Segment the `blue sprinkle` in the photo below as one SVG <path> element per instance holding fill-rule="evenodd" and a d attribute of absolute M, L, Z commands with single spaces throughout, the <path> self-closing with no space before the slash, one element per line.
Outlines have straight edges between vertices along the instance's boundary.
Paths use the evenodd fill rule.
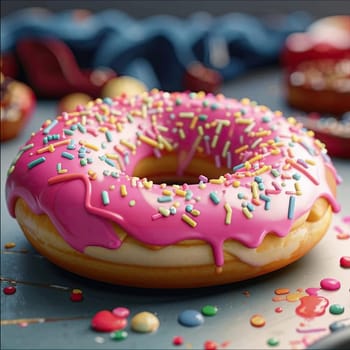
<path fill-rule="evenodd" d="M 63 157 L 70 160 L 74 159 L 74 155 L 70 153 L 66 152 L 62 152 L 61 155 Z"/>
<path fill-rule="evenodd" d="M 193 209 L 193 205 L 188 204 L 188 206 L 187 204 L 185 208 L 186 212 L 191 212 Z"/>
<path fill-rule="evenodd" d="M 215 192 L 210 192 L 209 196 L 213 203 L 216 205 L 220 203 L 220 199 Z"/>
<path fill-rule="evenodd" d="M 160 196 L 162 197 L 158 197 L 157 200 L 159 203 L 170 202 L 173 200 L 172 196 Z"/>
<path fill-rule="evenodd" d="M 238 199 L 243 199 L 244 198 L 244 194 L 240 192 L 240 193 L 237 194 Z"/>
<path fill-rule="evenodd" d="M 247 207 L 250 212 L 254 211 L 254 205 L 252 203 L 248 202 L 247 205 Z"/>
<path fill-rule="evenodd" d="M 244 163 L 240 163 L 242 164 L 239 164 L 233 167 L 233 170 L 234 172 L 244 167 L 245 166 Z"/>
<path fill-rule="evenodd" d="M 54 126 L 58 124 L 58 122 L 56 119 L 54 120 L 43 130 L 43 134 L 47 135 L 51 130 L 52 128 L 53 130 Z"/>
<path fill-rule="evenodd" d="M 204 322 L 204 318 L 203 316 L 199 311 L 195 310 L 184 310 L 186 311 L 181 312 L 178 317 L 178 322 L 182 325 L 188 327 L 194 327 L 202 325 Z"/>
<path fill-rule="evenodd" d="M 294 216 L 295 202 L 295 196 L 291 196 L 289 199 L 288 215 L 288 219 L 292 220 Z"/>
<path fill-rule="evenodd" d="M 301 175 L 298 173 L 294 173 L 292 176 L 294 180 L 298 181 L 299 179 L 300 181 Z"/>

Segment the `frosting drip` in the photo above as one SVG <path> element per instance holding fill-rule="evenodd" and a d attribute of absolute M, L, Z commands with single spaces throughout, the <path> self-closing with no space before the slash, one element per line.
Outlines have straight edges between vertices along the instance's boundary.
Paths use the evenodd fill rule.
<path fill-rule="evenodd" d="M 129 235 L 146 244 L 164 246 L 187 240 L 197 239 L 207 241 L 212 247 L 216 266 L 224 265 L 222 246 L 225 240 L 234 239 L 251 248 L 257 248 L 267 233 L 272 232 L 281 237 L 287 235 L 294 221 L 309 210 L 317 198 L 325 197 L 336 212 L 340 209 L 327 183 L 326 167 L 336 174 L 323 144 L 292 118 L 285 118 L 280 111 L 273 111 L 248 99 L 237 100 L 218 95 L 199 93 L 170 93 L 154 91 L 131 98 L 97 99 L 71 113 L 63 113 L 55 119 L 46 121 L 21 149 L 10 166 L 6 189 L 8 207 L 13 217 L 16 198 L 22 197 L 35 213 L 48 215 L 64 240 L 81 253 L 88 246 L 99 246 L 116 250 L 122 243 L 123 238 L 116 235 L 113 222 L 123 228 Z M 199 169 L 198 183 L 189 185 L 157 184 L 146 178 L 133 176 L 134 170 L 138 163 L 149 156 L 158 159 L 170 154 L 177 155 L 176 176 L 182 177 L 194 158 L 208 160 L 223 172 L 217 179 L 206 176 L 206 169 Z"/>

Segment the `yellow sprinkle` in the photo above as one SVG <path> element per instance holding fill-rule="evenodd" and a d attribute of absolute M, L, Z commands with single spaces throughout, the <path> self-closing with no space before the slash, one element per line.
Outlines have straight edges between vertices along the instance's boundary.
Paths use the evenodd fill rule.
<path fill-rule="evenodd" d="M 222 157 L 224 157 L 225 158 L 227 154 L 229 148 L 231 144 L 231 141 L 227 140 L 225 143 L 222 153 Z"/>
<path fill-rule="evenodd" d="M 199 216 L 200 215 L 200 211 L 197 209 L 193 209 L 190 213 L 194 216 Z"/>
<path fill-rule="evenodd" d="M 238 118 L 242 116 L 242 113 L 239 111 L 234 113 L 234 117 Z"/>
<path fill-rule="evenodd" d="M 273 167 L 265 165 L 263 167 L 254 172 L 255 177 L 256 175 L 260 175 L 267 171 L 268 171 Z"/>
<path fill-rule="evenodd" d="M 245 216 L 249 219 L 250 219 L 254 216 L 253 215 L 249 210 L 247 207 L 244 207 L 242 210 Z"/>
<path fill-rule="evenodd" d="M 99 149 L 99 147 L 95 145 L 82 140 L 78 142 L 80 143 L 80 144 L 86 147 L 95 151 L 98 151 Z"/>
<path fill-rule="evenodd" d="M 224 207 L 226 211 L 225 224 L 229 225 L 230 223 L 231 225 L 232 213 L 232 209 L 230 205 L 226 202 L 224 206 Z"/>
<path fill-rule="evenodd" d="M 236 149 L 235 150 L 234 152 L 237 154 L 242 152 L 246 150 L 248 147 L 248 145 L 244 145 Z"/>
<path fill-rule="evenodd" d="M 199 135 L 202 136 L 204 135 L 204 131 L 202 125 L 199 125 L 197 129 Z"/>
<path fill-rule="evenodd" d="M 210 179 L 209 182 L 213 184 L 223 184 L 225 179 L 223 176 L 219 176 L 221 177 L 217 179 Z"/>
<path fill-rule="evenodd" d="M 173 150 L 173 146 L 161 135 L 160 134 L 156 137 L 158 137 L 158 141 L 165 146 L 166 150 L 171 152 Z"/>
<path fill-rule="evenodd" d="M 135 151 L 136 149 L 136 148 L 135 144 L 133 144 L 124 139 L 122 139 L 121 138 L 120 143 L 128 148 L 132 151 Z"/>
<path fill-rule="evenodd" d="M 192 112 L 180 112 L 179 115 L 180 118 L 192 118 L 194 117 L 194 113 Z"/>
<path fill-rule="evenodd" d="M 215 134 L 212 140 L 211 144 L 211 148 L 215 148 L 217 144 L 218 140 L 218 136 L 219 135 Z"/>
<path fill-rule="evenodd" d="M 122 197 L 128 196 L 126 195 L 128 194 L 127 191 L 126 187 L 123 183 L 120 187 L 120 192 Z"/>
<path fill-rule="evenodd" d="M 141 135 L 143 134 L 139 135 L 139 139 L 144 142 L 151 146 L 157 148 L 161 148 L 159 149 L 163 148 L 163 145 L 161 145 L 155 140 L 145 135 Z"/>
<path fill-rule="evenodd" d="M 183 129 L 181 128 L 179 128 L 179 135 L 181 139 L 185 139 L 186 137 L 186 135 Z"/>
<path fill-rule="evenodd" d="M 253 119 L 248 119 L 250 118 L 245 119 L 243 118 L 239 118 L 235 120 L 236 124 L 251 124 L 253 121 Z"/>
<path fill-rule="evenodd" d="M 305 160 L 307 164 L 312 165 L 316 165 L 316 162 L 314 160 L 310 159 L 307 159 Z"/>
<path fill-rule="evenodd" d="M 146 189 L 151 189 L 153 185 L 153 181 L 144 181 L 143 184 Z"/>
<path fill-rule="evenodd" d="M 302 192 L 300 188 L 300 183 L 296 182 L 295 181 L 294 185 L 296 192 L 297 195 L 302 195 Z"/>
<path fill-rule="evenodd" d="M 248 98 L 242 98 L 241 101 L 242 104 L 245 105 L 249 105 L 250 103 L 250 99 Z"/>
<path fill-rule="evenodd" d="M 180 189 L 176 189 L 175 192 L 175 194 L 179 196 L 184 197 L 186 196 L 186 191 Z"/>
<path fill-rule="evenodd" d="M 252 182 L 251 186 L 251 190 L 253 195 L 253 198 L 256 199 L 258 198 L 258 186 L 257 182 L 253 181 L 255 182 Z"/>
<path fill-rule="evenodd" d="M 262 159 L 264 157 L 260 154 L 257 155 L 253 157 L 248 160 L 249 163 L 254 163 L 254 162 Z"/>
<path fill-rule="evenodd" d="M 108 153 L 107 152 L 106 157 L 110 159 L 117 160 L 119 159 L 119 155 L 118 154 L 114 154 Z"/>
<path fill-rule="evenodd" d="M 121 123 L 119 122 L 117 123 L 116 124 L 116 128 L 118 132 L 121 132 L 123 129 L 123 127 Z"/>
<path fill-rule="evenodd" d="M 90 169 L 89 171 L 88 169 L 88 174 L 91 179 L 94 180 L 98 177 L 97 176 L 96 172 L 94 172 L 94 171 Z"/>
<path fill-rule="evenodd" d="M 236 180 L 234 182 L 233 180 L 232 186 L 236 188 L 238 188 L 240 185 L 240 181 Z"/>
<path fill-rule="evenodd" d="M 167 189 L 166 189 L 162 191 L 162 194 L 166 196 L 169 196 L 173 195 L 173 192 Z"/>
<path fill-rule="evenodd" d="M 249 170 L 249 168 L 250 170 L 252 166 L 250 162 L 248 161 L 247 160 L 244 164 L 245 169 Z"/>
<path fill-rule="evenodd" d="M 182 216 L 182 220 L 187 223 L 187 224 L 193 228 L 196 227 L 197 223 L 196 221 L 195 221 L 186 214 L 183 214 Z"/>
<path fill-rule="evenodd" d="M 99 131 L 103 133 L 104 133 L 109 130 L 108 129 L 107 127 L 106 127 L 99 127 L 98 130 Z"/>
<path fill-rule="evenodd" d="M 189 127 L 190 129 L 194 129 L 198 120 L 198 116 L 195 116 L 192 120 Z"/>

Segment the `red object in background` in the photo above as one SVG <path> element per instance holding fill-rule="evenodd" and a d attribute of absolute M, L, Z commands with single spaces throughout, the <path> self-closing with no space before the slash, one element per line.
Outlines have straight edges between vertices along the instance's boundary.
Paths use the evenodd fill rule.
<path fill-rule="evenodd" d="M 23 83 L 6 77 L 1 73 L 1 141 L 9 140 L 15 137 L 19 134 L 30 119 L 34 110 L 36 103 L 36 99 L 32 89 Z"/>
<path fill-rule="evenodd" d="M 199 62 L 195 62 L 188 67 L 185 73 L 184 80 L 184 85 L 185 89 L 192 91 L 203 91 L 209 93 L 214 93 L 218 91 L 220 87 L 222 82 L 222 78 L 220 74 L 216 71 L 212 69 L 206 67 Z"/>
<path fill-rule="evenodd" d="M 281 57 L 285 72 L 286 98 L 289 104 L 294 107 L 307 112 L 329 113 L 339 117 L 344 113 L 350 111 L 350 16 L 331 16 L 319 20 L 313 23 L 305 33 L 295 33 L 290 35 L 287 39 Z"/>
<path fill-rule="evenodd" d="M 8 52 L 10 53 L 5 53 L 1 54 L 1 71 L 4 76 L 16 79 L 19 73 L 19 68 L 14 53 Z"/>
<path fill-rule="evenodd" d="M 307 61 L 323 59 L 331 59 L 338 60 L 346 58 L 350 58 L 350 16 L 330 16 L 318 20 L 311 25 L 305 33 L 294 33 L 288 36 L 282 54 L 282 64 L 289 69 L 293 69 L 302 62 Z"/>
<path fill-rule="evenodd" d="M 24 39 L 18 42 L 16 49 L 18 58 L 22 67 L 25 72 L 27 82 L 34 90 L 38 96 L 48 98 L 60 98 L 68 94 L 78 92 L 87 94 L 95 98 L 100 96 L 102 88 L 107 81 L 116 76 L 115 72 L 108 68 L 89 70 L 82 70 L 78 65 L 73 53 L 65 43 L 56 39 L 51 38 L 47 39 Z"/>

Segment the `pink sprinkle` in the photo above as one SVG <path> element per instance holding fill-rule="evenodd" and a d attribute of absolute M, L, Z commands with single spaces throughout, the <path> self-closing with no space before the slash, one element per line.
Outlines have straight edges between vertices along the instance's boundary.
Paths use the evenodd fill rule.
<path fill-rule="evenodd" d="M 127 308 L 123 307 L 117 307 L 112 310 L 112 313 L 117 317 L 123 318 L 127 318 L 129 316 L 130 312 L 131 311 Z"/>
<path fill-rule="evenodd" d="M 341 286 L 341 282 L 333 278 L 325 278 L 321 280 L 320 283 L 322 289 L 331 291 L 338 290 Z"/>
<path fill-rule="evenodd" d="M 343 230 L 338 226 L 334 226 L 334 228 L 337 232 L 342 233 L 343 233 Z"/>
<path fill-rule="evenodd" d="M 304 291 L 309 295 L 318 295 L 318 290 L 319 292 L 320 288 L 308 288 Z"/>
<path fill-rule="evenodd" d="M 350 216 L 346 216 L 342 219 L 344 223 L 349 223 L 350 225 Z"/>

